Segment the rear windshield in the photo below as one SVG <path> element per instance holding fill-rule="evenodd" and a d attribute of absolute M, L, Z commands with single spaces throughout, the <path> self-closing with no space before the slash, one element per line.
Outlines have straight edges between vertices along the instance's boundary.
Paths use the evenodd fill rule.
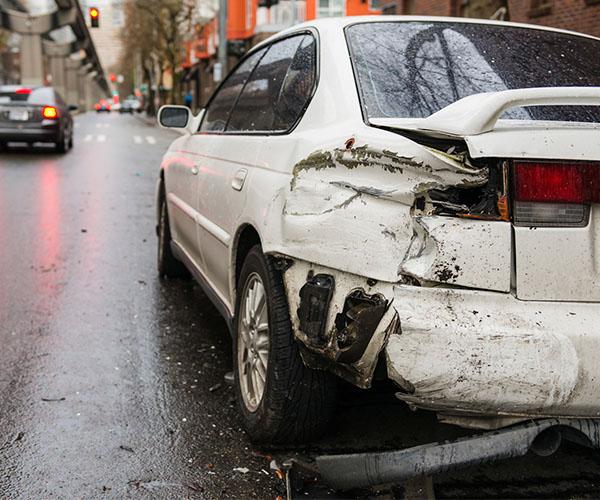
<path fill-rule="evenodd" d="M 600 41 L 577 36 L 548 31 L 507 26 L 438 22 L 375 22 L 352 25 L 346 28 L 346 34 L 365 118 L 424 118 L 465 96 L 477 93 L 520 88 L 566 86 L 600 86 Z M 600 122 L 600 106 L 541 107 L 515 108 L 505 113 L 504 118 L 521 119 Z"/>
<path fill-rule="evenodd" d="M 42 88 L 32 89 L 30 93 L 16 92 L 17 89 L 4 89 L 0 88 L 0 104 L 14 102 L 27 102 L 31 104 L 47 105 L 54 104 L 54 93 L 51 87 L 43 87 Z"/>

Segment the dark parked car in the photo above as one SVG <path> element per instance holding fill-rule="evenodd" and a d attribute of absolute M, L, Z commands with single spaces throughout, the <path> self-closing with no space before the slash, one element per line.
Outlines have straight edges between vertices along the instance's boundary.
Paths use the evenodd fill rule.
<path fill-rule="evenodd" d="M 56 152 L 64 153 L 73 146 L 73 120 L 70 112 L 78 108 L 74 106 L 68 106 L 57 92 L 51 87 L 40 87 L 34 88 L 15 86 L 0 86 L 0 148 L 5 148 L 9 142 L 24 142 L 30 145 L 36 142 L 55 143 Z"/>

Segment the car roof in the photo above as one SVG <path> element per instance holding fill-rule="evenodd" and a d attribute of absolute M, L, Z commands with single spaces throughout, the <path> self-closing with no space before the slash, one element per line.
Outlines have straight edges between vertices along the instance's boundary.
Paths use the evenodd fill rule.
<path fill-rule="evenodd" d="M 255 47 L 259 47 L 280 37 L 310 28 L 315 28 L 320 32 L 325 32 L 333 30 L 343 30 L 345 27 L 356 24 L 379 22 L 420 22 L 468 24 L 490 25 L 511 27 L 515 27 L 560 33 L 582 37 L 600 41 L 600 38 L 590 35 L 572 31 L 539 25 L 482 19 L 455 17 L 417 16 L 393 15 L 372 15 L 368 16 L 355 16 L 323 18 L 313 20 L 302 23 L 286 29 L 268 38 Z"/>
<path fill-rule="evenodd" d="M 5 92 L 13 92 L 19 89 L 23 88 L 27 88 L 33 90 L 35 90 L 42 87 L 33 86 L 19 85 L 0 85 L 0 91 Z"/>

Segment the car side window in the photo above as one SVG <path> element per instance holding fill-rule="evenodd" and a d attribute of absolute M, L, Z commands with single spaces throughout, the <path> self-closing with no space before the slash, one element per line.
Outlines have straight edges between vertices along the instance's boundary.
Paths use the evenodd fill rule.
<path fill-rule="evenodd" d="M 206 111 L 199 130 L 201 132 L 220 132 L 224 131 L 226 125 L 234 105 L 248 78 L 267 49 L 265 48 L 252 54 L 246 59 L 228 76 L 226 80 L 208 104 Z"/>
<path fill-rule="evenodd" d="M 261 131 L 268 132 L 284 132 L 292 128 L 300 116 L 311 95 L 316 78 L 316 41 L 311 35 L 296 35 L 272 44 L 248 80 L 232 112 L 226 131 L 231 132 Z"/>
<path fill-rule="evenodd" d="M 56 103 L 60 106 L 65 107 L 66 105 L 62 97 L 59 93 L 55 91 L 54 96 L 55 94 L 55 99 Z"/>

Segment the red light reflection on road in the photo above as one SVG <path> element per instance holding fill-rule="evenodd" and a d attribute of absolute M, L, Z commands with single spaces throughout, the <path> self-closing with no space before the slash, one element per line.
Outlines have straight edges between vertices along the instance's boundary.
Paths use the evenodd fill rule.
<path fill-rule="evenodd" d="M 52 161 L 42 161 L 39 175 L 37 214 L 38 226 L 31 229 L 38 242 L 34 265 L 37 271 L 39 291 L 43 296 L 52 297 L 56 293 L 62 273 L 60 265 L 61 237 L 60 182 L 56 163 Z"/>

